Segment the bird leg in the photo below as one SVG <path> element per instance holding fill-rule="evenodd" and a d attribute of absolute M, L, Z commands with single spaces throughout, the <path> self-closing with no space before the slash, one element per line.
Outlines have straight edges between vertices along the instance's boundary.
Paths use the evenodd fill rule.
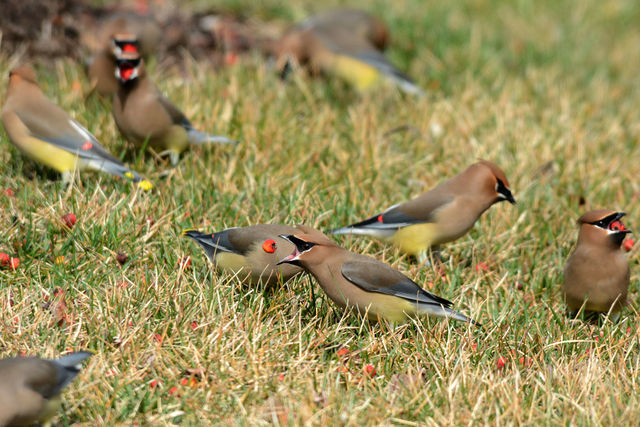
<path fill-rule="evenodd" d="M 429 249 L 424 250 L 418 253 L 416 257 L 419 264 L 425 264 L 428 268 L 435 264 L 442 266 L 443 264 L 442 258 L 440 252 L 440 246 L 434 246 Z M 432 264 L 432 260 L 435 261 Z"/>
<path fill-rule="evenodd" d="M 441 256 L 440 247 L 441 246 L 437 245 L 431 247 L 431 253 L 433 257 L 433 259 L 439 263 L 439 264 L 443 264 L 443 261 Z"/>
<path fill-rule="evenodd" d="M 179 159 L 180 157 L 179 153 L 175 152 L 176 151 L 171 151 L 169 155 L 171 164 L 174 167 L 179 163 Z"/>
<path fill-rule="evenodd" d="M 73 183 L 74 176 L 74 172 L 69 170 L 62 172 L 62 181 L 65 187 L 70 187 Z"/>
<path fill-rule="evenodd" d="M 427 251 L 428 250 L 424 250 L 420 252 L 419 252 L 416 257 L 419 264 L 426 264 L 427 267 L 430 267 L 431 265 Z"/>

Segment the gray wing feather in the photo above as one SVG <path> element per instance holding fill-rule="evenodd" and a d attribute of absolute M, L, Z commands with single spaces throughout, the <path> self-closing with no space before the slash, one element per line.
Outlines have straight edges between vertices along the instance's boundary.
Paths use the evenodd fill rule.
<path fill-rule="evenodd" d="M 447 308 L 451 306 L 451 302 L 425 290 L 416 283 L 401 273 L 385 265 L 376 261 L 354 261 L 343 264 L 341 271 L 343 276 L 352 283 L 366 291 L 371 292 L 375 292 L 399 297 L 416 303 L 443 306 Z M 388 267 L 381 272 L 387 277 L 380 277 L 381 266 Z"/>

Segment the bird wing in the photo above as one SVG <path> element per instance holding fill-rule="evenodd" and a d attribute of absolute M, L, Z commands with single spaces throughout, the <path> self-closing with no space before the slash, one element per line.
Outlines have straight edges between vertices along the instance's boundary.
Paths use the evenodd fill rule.
<path fill-rule="evenodd" d="M 433 222 L 435 221 L 435 213 L 441 208 L 454 201 L 454 196 L 445 194 L 441 192 L 428 192 L 410 201 L 392 206 L 386 210 L 363 221 L 344 227 L 345 229 L 354 228 L 362 228 L 382 230 L 396 230 L 411 225 Z"/>
<path fill-rule="evenodd" d="M 387 265 L 374 260 L 363 259 L 363 260 L 348 261 L 342 265 L 341 272 L 344 278 L 355 285 L 366 291 L 385 294 L 402 298 L 415 303 L 442 306 L 448 308 L 453 304 L 449 301 L 425 290 L 416 283 L 398 271 Z"/>
<path fill-rule="evenodd" d="M 170 117 L 174 124 L 178 124 L 186 129 L 192 129 L 192 124 L 186 117 L 182 111 L 177 107 L 165 96 L 162 93 L 158 92 L 158 101 Z"/>
<path fill-rule="evenodd" d="M 255 247 L 256 243 L 261 243 L 268 238 L 282 240 L 277 237 L 282 234 L 289 235 L 300 231 L 296 228 L 278 224 L 262 224 L 250 226 L 230 228 L 216 233 L 210 234 L 202 233 L 195 230 L 186 230 L 182 233 L 196 240 L 207 253 L 209 257 L 213 257 L 217 251 L 227 252 L 245 256 Z"/>
<path fill-rule="evenodd" d="M 238 249 L 229 239 L 229 233 L 237 229 L 231 228 L 215 233 L 202 233 L 196 230 L 187 230 L 183 231 L 183 234 L 194 239 L 203 249 L 209 258 L 213 259 L 217 253 L 224 252 L 244 255 L 243 251 Z"/>
<path fill-rule="evenodd" d="M 48 142 L 53 145 L 87 160 L 107 161 L 122 164 L 122 162 L 109 153 L 97 140 L 90 132 L 76 121 L 64 114 L 65 122 L 48 123 L 39 117 L 24 110 L 18 110 L 14 112 L 18 118 L 26 127 L 33 137 Z M 58 129 L 53 129 L 54 125 Z"/>

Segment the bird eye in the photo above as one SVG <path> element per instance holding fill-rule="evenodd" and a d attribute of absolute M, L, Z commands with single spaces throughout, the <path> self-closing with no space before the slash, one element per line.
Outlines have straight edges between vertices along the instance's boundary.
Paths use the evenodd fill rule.
<path fill-rule="evenodd" d="M 268 239 L 263 242 L 263 243 L 262 247 L 265 252 L 269 253 L 273 253 L 277 250 L 277 246 L 276 242 L 272 239 Z"/>
<path fill-rule="evenodd" d="M 301 248 L 303 252 L 305 252 L 311 249 L 316 244 L 309 242 L 303 242 L 302 246 Z"/>

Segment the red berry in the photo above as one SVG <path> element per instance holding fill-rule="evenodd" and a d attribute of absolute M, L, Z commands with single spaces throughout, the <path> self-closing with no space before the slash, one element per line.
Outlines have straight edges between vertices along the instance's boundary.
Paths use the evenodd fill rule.
<path fill-rule="evenodd" d="M 178 387 L 174 386 L 169 389 L 169 393 L 170 395 L 174 395 L 177 394 L 178 390 Z"/>
<path fill-rule="evenodd" d="M 481 271 L 485 272 L 489 270 L 489 268 L 488 264 L 484 262 L 479 262 L 475 267 L 476 272 L 480 272 Z"/>
<path fill-rule="evenodd" d="M 337 355 L 341 357 L 346 356 L 350 353 L 350 350 L 348 348 L 342 347 L 344 348 L 340 348 L 337 352 Z"/>
<path fill-rule="evenodd" d="M 528 357 L 521 356 L 519 359 L 519 363 L 524 367 L 529 368 L 527 367 L 531 367 L 532 363 L 532 359 Z"/>
<path fill-rule="evenodd" d="M 179 264 L 180 268 L 186 269 L 191 266 L 191 260 L 190 256 L 188 256 L 181 259 Z"/>
<path fill-rule="evenodd" d="M 376 370 L 374 366 L 370 364 L 366 364 L 364 368 L 366 374 L 367 374 L 372 377 L 376 375 Z"/>
<path fill-rule="evenodd" d="M 497 360 L 496 366 L 497 364 L 497 369 L 499 369 L 499 370 L 504 368 L 506 364 L 506 360 L 504 357 L 500 356 Z"/>
<path fill-rule="evenodd" d="M 20 263 L 20 262 L 19 258 L 11 258 L 10 263 L 10 267 L 14 270 L 16 270 Z"/>
<path fill-rule="evenodd" d="M 10 258 L 9 255 L 3 252 L 0 252 L 0 265 L 3 266 L 8 266 L 10 262 Z"/>
<path fill-rule="evenodd" d="M 633 239 L 631 238 L 627 238 L 623 243 L 623 247 L 627 252 L 631 251 L 635 243 Z"/>
<path fill-rule="evenodd" d="M 76 221 L 76 217 L 75 214 L 71 213 L 66 213 L 68 214 L 63 215 L 62 220 L 65 226 L 69 227 L 67 228 L 71 228 L 75 225 Z"/>
<path fill-rule="evenodd" d="M 197 381 L 193 376 L 188 378 L 183 378 L 180 382 L 180 384 L 184 386 L 189 386 L 194 387 L 197 385 Z"/>
<path fill-rule="evenodd" d="M 225 64 L 228 65 L 233 65 L 237 62 L 238 58 L 236 53 L 234 52 L 227 52 L 227 53 L 225 56 Z"/>

